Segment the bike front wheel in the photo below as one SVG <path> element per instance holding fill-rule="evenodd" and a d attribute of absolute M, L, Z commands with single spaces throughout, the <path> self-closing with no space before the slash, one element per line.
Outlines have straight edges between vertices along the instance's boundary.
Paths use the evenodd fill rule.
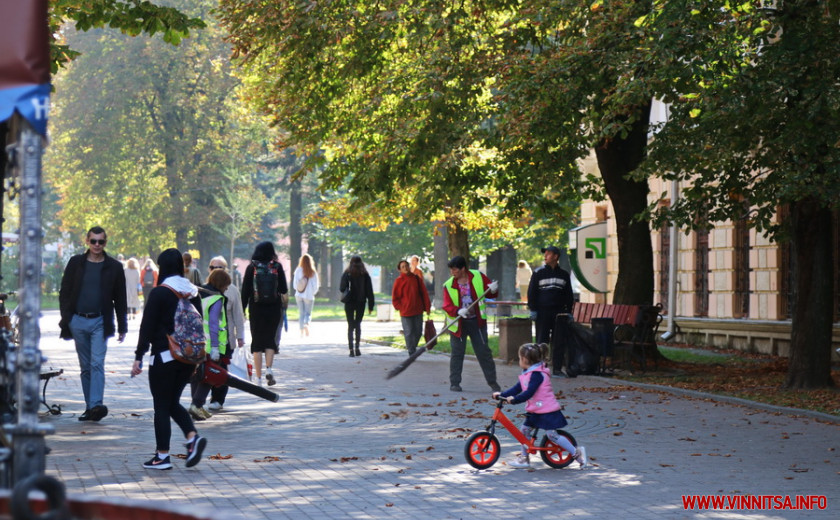
<path fill-rule="evenodd" d="M 464 452 L 467 462 L 476 469 L 487 469 L 496 463 L 500 456 L 500 442 L 496 436 L 485 431 L 475 433 L 469 437 L 465 446 Z"/>
<path fill-rule="evenodd" d="M 546 464 L 554 468 L 560 469 L 569 465 L 573 460 L 573 453 L 570 453 L 550 440 L 547 435 L 543 435 L 539 447 L 545 449 L 540 451 L 541 457 Z M 557 429 L 556 433 L 566 438 L 572 445 L 576 447 L 577 443 L 574 437 L 569 433 L 563 430 Z"/>

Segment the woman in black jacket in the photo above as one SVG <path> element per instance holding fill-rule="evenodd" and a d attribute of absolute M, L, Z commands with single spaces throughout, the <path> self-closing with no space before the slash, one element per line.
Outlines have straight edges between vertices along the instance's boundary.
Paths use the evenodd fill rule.
<path fill-rule="evenodd" d="M 262 356 L 264 352 L 266 369 L 265 380 L 269 386 L 275 385 L 276 381 L 272 371 L 273 358 L 277 351 L 284 310 L 281 296 L 288 294 L 288 286 L 283 267 L 277 260 L 277 256 L 272 243 L 267 240 L 256 245 L 251 261 L 244 274 L 241 292 L 243 310 L 249 311 L 249 317 L 251 336 L 251 351 L 254 356 L 254 369 L 258 384 L 262 386 Z M 264 282 L 266 275 L 257 275 L 258 267 L 261 273 L 271 273 L 269 283 Z M 263 293 L 270 292 L 272 294 L 258 294 L 261 289 Z"/>
<path fill-rule="evenodd" d="M 158 284 L 150 293 L 144 309 L 134 363 L 131 372 L 132 377 L 141 374 L 143 357 L 151 348 L 151 357 L 149 361 L 149 386 L 153 398 L 156 447 L 156 455 L 142 466 L 148 469 L 166 470 L 173 468 L 169 456 L 171 432 L 170 418 L 179 426 L 186 438 L 187 457 L 185 466 L 192 467 L 199 462 L 208 440 L 198 435 L 188 412 L 180 403 L 181 395 L 196 367 L 173 359 L 169 349 L 167 335 L 174 332 L 174 320 L 179 298 L 173 291 L 191 295 L 191 302 L 200 313 L 201 303 L 197 288 L 184 277 L 184 267 L 182 255 L 177 249 L 172 248 L 162 252 L 158 258 L 159 273 Z"/>
<path fill-rule="evenodd" d="M 366 301 L 370 313 L 373 313 L 374 305 L 374 297 L 371 279 L 364 265 L 360 256 L 353 256 L 341 279 L 339 289 L 343 293 L 349 288 L 350 293 L 345 303 L 345 312 L 348 325 L 348 341 L 350 357 L 361 356 L 360 350 L 361 322 L 363 317 Z M 355 349 L 354 346 L 354 331 L 355 333 Z"/>

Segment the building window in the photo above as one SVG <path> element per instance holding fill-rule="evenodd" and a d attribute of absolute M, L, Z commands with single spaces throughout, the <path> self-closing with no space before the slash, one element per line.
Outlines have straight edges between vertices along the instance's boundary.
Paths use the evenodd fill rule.
<path fill-rule="evenodd" d="M 749 317 L 750 305 L 750 293 L 749 280 L 750 268 L 749 255 L 750 251 L 749 238 L 749 228 L 745 219 L 739 219 L 734 221 L 734 275 L 735 279 L 734 296 L 734 313 L 736 318 L 745 318 Z"/>
<path fill-rule="evenodd" d="M 695 231 L 695 288 L 695 311 L 694 315 L 697 317 L 708 317 L 709 301 L 709 234 L 708 229 L 699 229 Z"/>
<path fill-rule="evenodd" d="M 659 268 L 659 302 L 667 312 L 669 301 L 668 297 L 670 256 L 670 233 L 671 225 L 661 228 L 659 233 L 660 237 Z"/>

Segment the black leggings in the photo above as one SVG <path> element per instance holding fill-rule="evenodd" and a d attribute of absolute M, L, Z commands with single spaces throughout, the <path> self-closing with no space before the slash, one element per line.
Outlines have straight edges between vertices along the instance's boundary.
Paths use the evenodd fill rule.
<path fill-rule="evenodd" d="M 153 398 L 156 450 L 160 452 L 168 452 L 170 448 L 171 430 L 170 418 L 175 421 L 186 437 L 189 432 L 196 430 L 187 410 L 179 403 L 183 390 L 189 382 L 191 375 L 195 369 L 194 365 L 182 363 L 174 360 L 167 363 L 161 363 L 158 355 L 155 363 L 149 367 L 149 376 L 150 390 Z"/>
<path fill-rule="evenodd" d="M 354 343 L 357 348 L 360 343 L 361 331 L 361 322 L 364 316 L 365 305 L 363 301 L 362 305 L 356 304 L 345 304 L 345 312 L 348 325 L 348 344 L 350 348 L 353 348 Z M 355 344 L 354 341 L 354 330 L 355 332 Z"/>

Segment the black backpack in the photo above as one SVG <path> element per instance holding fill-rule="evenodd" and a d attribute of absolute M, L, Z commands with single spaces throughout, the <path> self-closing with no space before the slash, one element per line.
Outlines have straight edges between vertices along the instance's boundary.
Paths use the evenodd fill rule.
<path fill-rule="evenodd" d="M 253 302 L 261 304 L 273 304 L 281 300 L 278 291 L 278 285 L 280 266 L 278 262 L 272 261 L 265 263 L 255 261 L 251 261 L 254 267 L 253 288 Z"/>

